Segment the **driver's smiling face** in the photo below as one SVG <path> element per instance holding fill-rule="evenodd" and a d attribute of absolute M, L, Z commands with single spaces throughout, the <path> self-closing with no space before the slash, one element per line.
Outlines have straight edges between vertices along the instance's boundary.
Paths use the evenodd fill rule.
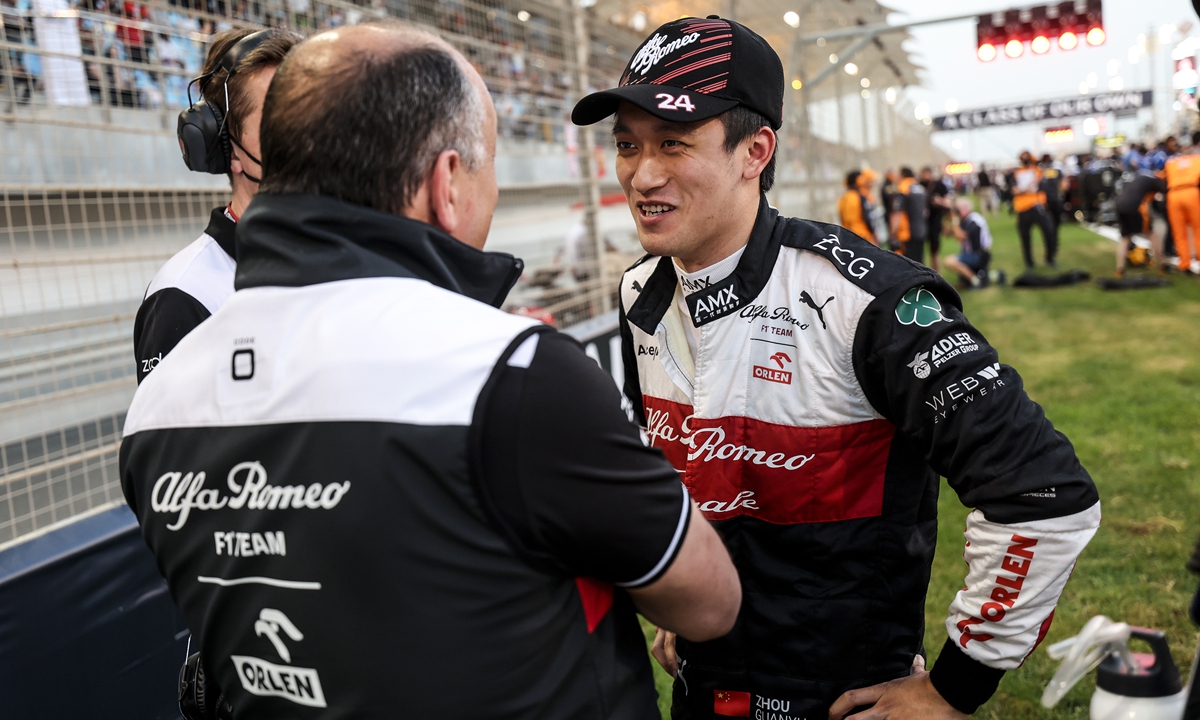
<path fill-rule="evenodd" d="M 728 200 L 742 178 L 733 154 L 725 149 L 725 129 L 719 117 L 693 123 L 679 123 L 662 120 L 626 102 L 621 102 L 612 131 L 617 150 L 616 173 L 636 222 L 640 241 L 644 249 L 651 254 L 686 259 L 703 254 L 703 248 L 725 237 L 733 221 L 727 208 Z"/>

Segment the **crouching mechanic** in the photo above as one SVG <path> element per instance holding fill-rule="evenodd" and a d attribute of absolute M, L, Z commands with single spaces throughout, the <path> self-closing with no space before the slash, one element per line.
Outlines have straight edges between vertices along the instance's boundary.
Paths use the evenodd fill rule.
<path fill-rule="evenodd" d="M 276 69 L 293 46 L 301 40 L 300 35 L 282 30 L 257 31 L 233 30 L 217 35 L 210 44 L 201 75 L 196 80 L 202 98 L 180 114 L 179 141 L 189 170 L 228 175 L 233 195 L 228 205 L 213 209 L 205 233 L 167 261 L 151 281 L 135 319 L 134 340 L 138 383 L 194 328 L 214 313 L 233 294 L 236 262 L 234 232 L 237 221 L 257 191 L 261 173 L 259 127 L 264 98 Z"/>
<path fill-rule="evenodd" d="M 1044 637 L 1069 573 L 1101 520 L 1097 491 L 1069 444 L 1024 392 L 1021 379 L 963 316 L 959 295 L 938 275 L 902 256 L 879 249 L 840 227 L 780 216 L 765 200 L 774 178 L 775 130 L 782 122 L 783 74 L 780 60 L 764 40 L 737 23 L 712 17 L 679 19 L 655 30 L 626 67 L 619 87 L 584 97 L 573 109 L 575 123 L 595 123 L 613 114 L 618 175 L 648 256 L 624 274 L 619 291 L 626 393 L 653 444 L 661 448 L 727 544 L 741 577 L 744 599 L 737 623 L 728 637 L 700 643 L 659 632 L 654 654 L 675 676 L 673 714 L 678 719 L 761 714 L 774 718 L 841 718 L 857 706 L 875 706 L 862 718 L 960 718 L 991 697 L 1004 671 L 1018 667 Z M 949 637 L 930 673 L 922 669 L 925 599 L 935 547 L 940 473 L 968 507 L 966 587 L 954 598 L 946 625 Z"/>
<path fill-rule="evenodd" d="M 634 610 L 695 640 L 716 638 L 733 626 L 741 591 L 728 553 L 661 454 L 643 445 L 610 380 L 573 340 L 540 323 L 497 310 L 523 267 L 513 256 L 482 251 L 498 196 L 495 169 L 496 116 L 482 79 L 462 56 L 436 37 L 397 25 L 356 25 L 322 33 L 299 45 L 280 67 L 263 112 L 263 186 L 237 227 L 237 293 L 179 344 L 138 388 L 128 415 L 121 452 L 122 488 L 201 652 L 205 670 L 239 718 L 658 718 L 651 668 Z"/>
<path fill-rule="evenodd" d="M 944 260 L 946 267 L 958 275 L 967 286 L 974 289 L 986 287 L 989 282 L 987 271 L 991 256 L 992 238 L 986 219 L 975 210 L 969 198 L 959 197 L 954 202 L 954 208 L 957 220 L 953 226 L 953 231 L 960 244 L 960 252 L 956 255 L 948 255 Z"/>

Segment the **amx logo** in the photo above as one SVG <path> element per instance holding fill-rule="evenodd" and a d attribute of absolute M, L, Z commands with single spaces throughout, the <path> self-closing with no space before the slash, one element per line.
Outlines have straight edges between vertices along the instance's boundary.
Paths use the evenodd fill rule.
<path fill-rule="evenodd" d="M 696 298 L 692 306 L 693 322 L 699 324 L 704 321 L 721 316 L 733 310 L 738 306 L 739 300 L 732 287 L 724 287 L 707 297 L 700 297 L 701 292 L 689 297 L 689 303 L 692 298 Z"/>

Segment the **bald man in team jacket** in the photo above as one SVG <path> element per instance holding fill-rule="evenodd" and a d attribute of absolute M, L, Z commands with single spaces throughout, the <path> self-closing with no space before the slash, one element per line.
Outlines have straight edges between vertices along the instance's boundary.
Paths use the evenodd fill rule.
<path fill-rule="evenodd" d="M 1044 637 L 1071 569 L 1100 522 L 1098 493 L 1069 444 L 1025 393 L 1020 378 L 964 317 L 957 293 L 935 273 L 837 226 L 784 217 L 765 198 L 774 181 L 776 132 L 782 125 L 783 74 L 780 60 L 762 38 L 735 22 L 714 17 L 676 20 L 655 30 L 633 56 L 617 88 L 585 96 L 574 109 L 574 122 L 589 125 L 612 115 L 618 174 L 648 256 L 626 272 L 619 287 L 626 393 L 647 433 L 680 473 L 700 508 L 721 533 L 739 570 L 745 601 L 731 634 L 701 643 L 660 630 L 654 655 L 675 675 L 673 717 L 839 718 L 866 705 L 856 720 L 964 718 L 990 697 L 1004 672 L 1018 667 Z M 948 639 L 930 673 L 923 670 L 925 599 L 936 540 L 939 473 L 971 511 L 966 528 L 968 575 L 945 620 Z"/>

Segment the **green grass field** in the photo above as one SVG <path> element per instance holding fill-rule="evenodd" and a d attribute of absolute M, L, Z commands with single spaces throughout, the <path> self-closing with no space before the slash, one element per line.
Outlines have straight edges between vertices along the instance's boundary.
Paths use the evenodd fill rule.
<path fill-rule="evenodd" d="M 1200 280 L 1173 274 L 1169 288 L 1104 293 L 1091 283 L 1060 289 L 993 288 L 963 294 L 967 316 L 999 351 L 1001 361 L 1018 369 L 1032 398 L 1041 404 L 1056 427 L 1067 435 L 1100 490 L 1104 518 L 1100 530 L 1082 556 L 1061 600 L 1049 637 L 1021 668 L 1006 674 L 998 694 L 973 717 L 1003 720 L 1034 718 L 1086 718 L 1094 681 L 1087 676 L 1051 711 L 1040 707 L 1041 692 L 1057 667 L 1044 650 L 1051 643 L 1073 635 L 1094 615 L 1165 630 L 1185 679 L 1198 634 L 1185 613 L 1198 580 L 1183 568 L 1200 531 Z M 937 653 L 945 639 L 946 608 L 963 581 L 966 569 L 961 557 L 966 510 L 943 480 L 939 540 L 927 605 L 926 647 Z M 1097 277 L 1113 274 L 1114 244 L 1076 225 L 1065 225 L 1061 231 L 1060 269 L 1082 268 Z M 995 243 L 993 267 L 1004 268 L 1012 279 L 1022 267 L 1014 217 L 999 213 L 989 220 Z M 669 679 L 655 666 L 665 719 L 669 705 Z M 1035 246 L 1040 253 L 1040 236 L 1035 232 Z M 943 252 L 957 248 L 952 239 Z"/>

